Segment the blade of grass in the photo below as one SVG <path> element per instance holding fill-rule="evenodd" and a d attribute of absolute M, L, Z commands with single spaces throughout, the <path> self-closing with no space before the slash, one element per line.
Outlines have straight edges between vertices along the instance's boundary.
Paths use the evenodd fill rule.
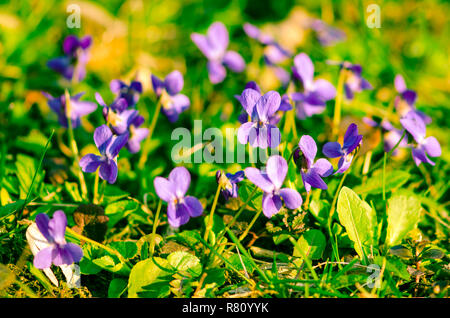
<path fill-rule="evenodd" d="M 242 245 L 237 237 L 228 229 L 226 229 L 227 232 L 231 239 L 236 245 L 241 252 L 243 254 L 246 256 L 255 268 L 258 273 L 261 277 L 266 283 L 270 283 L 270 282 L 267 276 L 257 265 L 249 254 Z"/>
<path fill-rule="evenodd" d="M 27 192 L 26 198 L 23 205 L 21 209 L 17 210 L 19 211 L 17 218 L 19 221 L 22 217 L 23 211 L 28 203 L 29 203 L 31 193 L 38 174 L 41 168 L 44 157 L 49 147 L 50 143 L 51 140 L 56 130 L 52 130 L 50 137 L 48 139 L 44 149 L 41 155 L 39 163 L 37 168 L 35 172 L 30 186 Z"/>

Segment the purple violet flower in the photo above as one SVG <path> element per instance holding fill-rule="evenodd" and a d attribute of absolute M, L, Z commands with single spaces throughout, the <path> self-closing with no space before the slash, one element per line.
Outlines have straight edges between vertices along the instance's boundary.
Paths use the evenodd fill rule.
<path fill-rule="evenodd" d="M 83 172 L 94 173 L 100 166 L 99 172 L 99 176 L 104 180 L 108 181 L 110 184 L 115 183 L 118 174 L 117 159 L 119 152 L 127 142 L 129 136 L 128 132 L 118 136 L 113 134 L 110 128 L 106 125 L 101 126 L 96 128 L 94 134 L 94 141 L 100 153 L 100 156 L 93 154 L 88 154 L 81 158 L 80 163 Z"/>
<path fill-rule="evenodd" d="M 280 121 L 282 116 L 281 116 L 280 112 L 284 112 L 288 111 L 292 109 L 292 105 L 289 103 L 289 99 L 287 95 L 283 95 L 278 111 L 273 114 L 269 119 L 269 123 L 272 125 L 277 125 L 279 121 Z M 257 83 L 253 81 L 249 81 L 246 85 L 244 89 L 252 89 L 256 91 L 261 95 L 261 90 Z M 242 124 L 246 123 L 247 122 L 249 117 L 247 113 L 244 108 L 243 111 L 238 117 L 238 121 Z M 234 95 L 234 96 L 241 104 L 244 107 L 244 103 L 243 105 L 242 102 L 241 95 Z"/>
<path fill-rule="evenodd" d="M 251 38 L 256 40 L 264 46 L 264 60 L 266 64 L 274 70 L 275 74 L 280 80 L 284 87 L 289 83 L 290 78 L 290 74 L 286 70 L 276 64 L 282 63 L 293 55 L 278 43 L 269 35 L 264 33 L 257 27 L 249 23 L 245 23 L 243 27 L 246 34 Z"/>
<path fill-rule="evenodd" d="M 149 129 L 147 128 L 139 128 L 142 124 L 144 122 L 144 118 L 142 116 L 138 115 L 133 120 L 128 128 L 130 135 L 130 136 L 126 145 L 126 146 L 130 153 L 136 153 L 140 150 L 141 146 L 141 142 L 147 137 L 149 133 Z"/>
<path fill-rule="evenodd" d="M 322 46 L 330 46 L 335 44 L 338 42 L 345 40 L 346 36 L 344 32 L 339 29 L 332 27 L 323 21 L 319 19 L 312 19 L 310 25 L 311 29 L 313 29 L 316 33 L 319 41 Z"/>
<path fill-rule="evenodd" d="M 37 253 L 34 258 L 33 265 L 39 269 L 51 268 L 52 263 L 57 266 L 65 265 L 69 265 L 75 262 L 79 262 L 83 256 L 83 251 L 79 246 L 73 243 L 67 243 L 65 239 L 65 234 L 67 223 L 67 219 L 65 214 L 62 210 L 58 210 L 53 215 L 51 220 L 46 214 L 42 213 L 38 214 L 35 221 L 38 228 L 41 233 L 45 238 L 50 246 L 44 248 Z"/>
<path fill-rule="evenodd" d="M 359 92 L 363 90 L 371 90 L 373 87 L 367 80 L 362 77 L 362 69 L 361 65 L 357 64 L 352 64 L 346 61 L 339 64 L 342 70 L 344 68 L 347 72 L 345 79 L 344 86 L 345 95 L 348 100 L 352 100 L 354 96 L 354 93 Z"/>
<path fill-rule="evenodd" d="M 112 80 L 110 83 L 110 88 L 113 93 L 117 94 L 117 98 L 124 98 L 127 103 L 127 107 L 134 107 L 137 103 L 139 101 L 140 95 L 143 91 L 142 84 L 138 81 L 133 81 L 128 85 L 122 81 L 118 80 Z"/>
<path fill-rule="evenodd" d="M 273 148 L 278 146 L 281 140 L 281 135 L 279 129 L 274 125 L 270 124 L 269 119 L 280 109 L 281 98 L 278 92 L 274 91 L 270 91 L 262 96 L 259 92 L 250 88 L 249 89 L 245 89 L 241 95 L 241 103 L 251 120 L 241 125 L 238 131 L 238 141 L 242 144 L 247 144 L 248 141 L 252 147 L 259 147 L 263 149 L 268 147 Z"/>
<path fill-rule="evenodd" d="M 70 109 L 68 110 L 66 106 L 66 98 L 64 94 L 58 97 L 54 97 L 47 93 L 43 92 L 43 94 L 48 100 L 48 104 L 52 111 L 56 113 L 58 117 L 59 122 L 63 127 L 68 128 L 68 119 L 67 114 L 69 111 L 73 129 L 81 125 L 81 117 L 89 114 L 93 112 L 97 109 L 97 105 L 92 102 L 82 101 L 78 100 L 84 95 L 84 92 L 75 95 L 70 98 Z"/>
<path fill-rule="evenodd" d="M 151 79 L 154 91 L 157 97 L 160 98 L 160 102 L 162 103 L 162 111 L 167 117 L 169 121 L 173 123 L 177 121 L 180 114 L 190 106 L 189 98 L 185 95 L 179 93 L 182 89 L 184 85 L 184 80 L 182 75 L 179 71 L 175 70 L 166 76 L 166 77 L 162 82 L 159 78 L 152 74 Z"/>
<path fill-rule="evenodd" d="M 248 179 L 262 190 L 264 193 L 262 200 L 262 207 L 264 215 L 269 218 L 278 213 L 282 206 L 282 198 L 287 208 L 296 209 L 300 207 L 302 203 L 302 199 L 300 195 L 296 190 L 289 188 L 282 188 L 288 169 L 287 161 L 282 157 L 277 155 L 273 155 L 267 161 L 266 170 L 265 172 L 253 167 L 249 167 L 245 169 L 245 174 Z"/>
<path fill-rule="evenodd" d="M 303 135 L 298 143 L 299 147 L 294 154 L 294 160 L 301 168 L 301 174 L 304 186 L 306 191 L 309 192 L 312 187 L 319 188 L 325 190 L 328 188 L 326 183 L 322 179 L 322 177 L 327 177 L 333 173 L 333 166 L 328 160 L 321 158 L 314 162 L 317 152 L 317 146 L 313 138 L 308 135 Z M 301 151 L 302 155 L 299 155 Z"/>
<path fill-rule="evenodd" d="M 117 99 L 108 107 L 99 93 L 95 93 L 95 97 L 97 101 L 103 108 L 103 115 L 108 124 L 110 125 L 114 133 L 118 135 L 124 134 L 130 126 L 138 116 L 138 111 L 134 109 L 127 109 L 127 103 L 125 98 L 121 98 Z"/>
<path fill-rule="evenodd" d="M 363 136 L 358 134 L 358 128 L 356 124 L 352 123 L 348 127 L 344 137 L 343 145 L 342 146 L 337 142 L 327 142 L 323 147 L 322 152 L 329 158 L 340 158 L 338 165 L 338 170 L 334 173 L 342 173 L 349 168 L 353 158 L 354 157 L 353 152 L 356 148 L 360 146 Z"/>
<path fill-rule="evenodd" d="M 86 36 L 80 39 L 74 35 L 69 35 L 64 39 L 63 46 L 64 56 L 49 60 L 47 64 L 48 67 L 59 73 L 68 80 L 72 80 L 72 77 L 77 73 L 77 80 L 79 81 L 83 80 L 86 74 L 86 70 L 85 67 L 89 58 L 89 49 L 92 43 L 92 36 Z"/>
<path fill-rule="evenodd" d="M 231 71 L 239 73 L 245 69 L 245 62 L 240 54 L 234 51 L 228 50 L 227 49 L 229 42 L 229 34 L 224 24 L 220 22 L 214 22 L 208 29 L 206 35 L 195 33 L 191 33 L 191 39 L 205 56 L 206 56 L 208 60 L 207 67 L 210 81 L 214 84 L 222 82 L 226 76 L 226 71 L 225 66 L 229 68 Z"/>
<path fill-rule="evenodd" d="M 426 137 L 426 125 L 421 116 L 419 116 L 415 111 L 411 111 L 404 116 L 404 117 L 400 119 L 400 123 L 413 138 L 416 143 L 415 145 L 410 145 L 412 152 L 413 159 L 418 167 L 421 163 L 421 162 L 428 163 L 432 165 L 436 164 L 427 157 L 437 157 L 441 156 L 441 148 L 439 143 L 435 137 Z"/>
<path fill-rule="evenodd" d="M 291 53 L 280 45 L 269 35 L 264 33 L 257 27 L 249 23 L 245 23 L 243 27 L 244 31 L 249 37 L 254 39 L 265 46 L 264 51 L 264 59 L 267 65 L 275 65 L 281 63 L 286 59 L 291 57 Z"/>
<path fill-rule="evenodd" d="M 431 118 L 424 113 L 420 111 L 415 108 L 415 103 L 417 99 L 417 93 L 414 91 L 407 88 L 405 81 L 402 75 L 398 74 L 395 78 L 394 82 L 396 90 L 399 94 L 399 96 L 396 96 L 394 103 L 396 109 L 400 117 L 405 116 L 408 112 L 413 111 L 419 115 L 423 120 L 426 125 L 432 122 Z"/>
<path fill-rule="evenodd" d="M 322 79 L 314 80 L 314 66 L 309 56 L 303 52 L 294 57 L 294 65 L 292 69 L 294 78 L 301 82 L 303 86 L 303 92 L 292 93 L 290 96 L 295 103 L 298 118 L 303 119 L 310 117 L 315 114 L 320 114 L 325 110 L 327 101 L 333 99 L 336 95 L 336 90 L 332 84 L 326 80 Z"/>
<path fill-rule="evenodd" d="M 191 217 L 197 217 L 201 215 L 203 211 L 203 208 L 200 202 L 197 198 L 190 196 L 185 196 L 191 181 L 191 177 L 187 169 L 183 167 L 176 167 L 170 172 L 168 179 L 161 177 L 156 177 L 154 180 L 154 187 L 157 194 L 160 199 L 168 203 L 168 208 L 167 212 L 169 225 L 173 227 L 178 227 L 187 223 Z"/>
<path fill-rule="evenodd" d="M 227 200 L 231 197 L 236 198 L 238 197 L 238 190 L 237 183 L 238 183 L 243 180 L 245 175 L 243 171 L 239 171 L 234 174 L 228 173 L 224 174 L 223 172 L 219 170 L 216 174 L 216 182 L 222 186 L 221 191 L 221 193 L 225 199 L 226 200 Z"/>

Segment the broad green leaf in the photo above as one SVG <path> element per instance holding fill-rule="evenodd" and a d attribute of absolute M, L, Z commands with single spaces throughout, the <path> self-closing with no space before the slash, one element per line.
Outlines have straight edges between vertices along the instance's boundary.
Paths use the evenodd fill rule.
<path fill-rule="evenodd" d="M 262 207 L 262 191 L 258 189 L 254 192 L 253 192 L 256 186 L 249 181 L 245 180 L 244 180 L 239 183 L 239 190 L 238 188 L 239 196 L 244 203 L 248 200 L 249 196 L 253 194 L 252 198 L 249 202 L 247 206 L 252 208 L 258 211 L 263 208 Z"/>
<path fill-rule="evenodd" d="M 413 257 L 411 250 L 401 245 L 396 245 L 398 246 L 394 246 L 389 249 L 390 254 L 394 255 L 401 258 L 409 259 Z"/>
<path fill-rule="evenodd" d="M 119 221 L 124 218 L 131 213 L 135 211 L 139 208 L 139 204 L 135 201 L 131 200 L 120 200 L 122 201 L 117 201 L 110 204 L 106 206 L 105 210 L 105 214 L 109 217 L 108 226 L 110 228 L 114 227 L 115 224 Z"/>
<path fill-rule="evenodd" d="M 357 194 L 348 187 L 343 187 L 340 192 L 338 197 L 337 210 L 340 222 L 345 228 L 349 238 L 353 241 L 355 250 L 361 258 L 361 259 L 366 260 L 366 256 L 370 250 L 370 247 L 374 245 L 375 230 L 376 224 L 376 217 L 375 213 L 368 203 L 359 198 Z"/>
<path fill-rule="evenodd" d="M 32 151 L 30 152 L 40 155 L 45 148 L 48 137 L 44 135 L 41 131 L 37 129 L 32 129 L 28 135 L 29 136 L 18 136 L 15 141 L 15 145 L 19 148 L 27 151 L 28 152 Z"/>
<path fill-rule="evenodd" d="M 34 175 L 38 166 L 34 159 L 26 155 L 18 154 L 17 159 L 15 163 L 16 169 L 16 174 L 19 181 L 20 199 L 25 199 L 29 190 L 31 186 Z M 36 185 L 40 184 L 40 180 L 42 180 L 43 174 L 41 171 L 36 177 L 35 182 L 32 188 L 36 189 Z"/>
<path fill-rule="evenodd" d="M 222 268 L 211 268 L 206 271 L 207 275 L 204 281 L 204 285 L 210 284 L 214 284 L 218 287 L 222 285 L 226 282 L 225 275 L 225 270 Z"/>
<path fill-rule="evenodd" d="M 201 274 L 202 270 L 202 266 L 199 259 L 194 255 L 188 253 L 184 251 L 177 251 L 170 254 L 167 258 L 167 260 L 172 267 L 181 275 L 186 276 L 197 277 Z"/>
<path fill-rule="evenodd" d="M 283 234 L 275 235 L 273 236 L 273 240 L 276 245 L 279 245 L 280 244 L 289 238 L 290 235 L 285 233 L 281 233 Z"/>
<path fill-rule="evenodd" d="M 440 259 L 444 257 L 445 255 L 445 253 L 440 249 L 435 248 L 431 248 L 427 250 L 426 249 L 423 253 L 422 251 L 421 257 L 424 259 Z"/>
<path fill-rule="evenodd" d="M 176 233 L 175 239 L 181 243 L 187 244 L 189 246 L 195 246 L 200 240 L 201 236 L 199 232 L 194 230 L 185 230 L 180 233 Z"/>
<path fill-rule="evenodd" d="M 247 271 L 247 273 L 252 274 L 255 269 L 252 263 L 249 259 L 249 258 L 242 254 L 234 254 L 226 259 L 228 259 L 228 260 L 234 268 L 240 271 Z M 230 265 L 226 264 L 227 267 L 230 267 Z"/>
<path fill-rule="evenodd" d="M 105 188 L 104 195 L 104 202 L 107 204 L 114 202 L 127 197 L 128 195 L 129 197 L 129 193 L 123 191 L 117 187 L 109 185 Z"/>
<path fill-rule="evenodd" d="M 119 278 L 115 278 L 110 282 L 108 290 L 108 298 L 120 298 L 121 294 L 123 293 L 127 286 L 127 281 L 124 279 Z"/>
<path fill-rule="evenodd" d="M 410 280 L 410 275 L 407 270 L 407 265 L 406 265 L 397 257 L 389 257 L 377 256 L 374 258 L 374 262 L 381 267 L 383 266 L 383 262 L 385 258 L 386 259 L 385 270 L 386 271 L 392 274 L 405 280 Z"/>
<path fill-rule="evenodd" d="M 19 200 L 17 201 L 0 207 L 0 217 L 2 217 L 12 213 L 23 207 L 25 200 Z"/>
<path fill-rule="evenodd" d="M 324 224 L 326 222 L 330 208 L 330 204 L 328 201 L 324 200 L 318 200 L 314 199 L 310 202 L 309 209 L 309 210 L 314 217 L 316 218 L 319 223 Z"/>
<path fill-rule="evenodd" d="M 88 247 L 84 247 L 89 244 L 86 244 L 83 248 L 83 258 L 80 262 L 80 269 L 83 273 L 90 274 L 95 274 L 99 268 L 115 273 L 125 275 L 129 274 L 130 270 L 116 255 L 110 254 L 103 249 L 94 246 Z"/>
<path fill-rule="evenodd" d="M 170 276 L 165 276 L 163 277 L 159 277 L 152 283 L 148 285 L 142 287 L 142 290 L 137 293 L 139 298 L 165 298 L 169 296 L 170 294 L 170 284 L 172 281 Z"/>
<path fill-rule="evenodd" d="M 373 194 L 378 194 L 382 193 L 383 189 L 383 178 L 382 169 L 378 169 L 380 170 L 375 171 L 371 178 L 367 180 L 364 184 L 354 187 L 354 191 L 360 195 Z M 395 170 L 386 173 L 386 182 L 385 187 L 386 191 L 394 190 L 400 187 L 408 181 L 411 176 L 409 173 L 403 170 Z"/>
<path fill-rule="evenodd" d="M 131 271 L 128 282 L 128 298 L 137 298 L 139 292 L 146 292 L 147 294 L 146 296 L 150 296 L 149 294 L 153 294 L 156 298 L 158 296 L 163 297 L 166 293 L 162 293 L 158 292 L 158 289 L 151 289 L 150 285 L 161 283 L 161 279 L 166 276 L 172 274 L 168 271 L 166 271 L 162 268 L 168 268 L 169 266 L 168 261 L 158 257 L 153 258 L 155 259 L 148 259 L 141 261 L 134 265 Z M 166 284 L 167 288 L 167 294 L 168 296 L 169 289 L 168 282 Z M 162 278 L 158 280 L 159 276 Z M 163 286 L 157 286 L 160 287 L 165 287 Z"/>
<path fill-rule="evenodd" d="M 307 231 L 301 236 L 297 242 L 299 247 L 300 247 L 306 256 L 307 254 L 309 258 L 313 260 L 319 259 L 321 258 L 326 246 L 326 239 L 324 234 L 320 230 L 312 229 Z M 294 249 L 293 256 L 297 257 L 301 257 L 302 254 L 295 247 Z"/>
<path fill-rule="evenodd" d="M 84 244 L 82 248 L 83 250 L 83 257 L 80 261 L 79 263 L 80 269 L 81 274 L 87 275 L 100 273 L 99 272 L 103 269 L 101 267 L 93 263 L 93 259 L 97 257 L 99 257 L 100 253 L 99 249 L 94 248 L 91 244 Z"/>
<path fill-rule="evenodd" d="M 137 243 L 133 241 L 116 241 L 108 244 L 108 246 L 117 251 L 126 259 L 128 259 L 132 258 L 137 254 L 138 250 Z"/>
<path fill-rule="evenodd" d="M 413 195 L 409 195 L 400 193 L 394 195 L 388 200 L 387 217 L 388 224 L 387 231 L 386 244 L 391 247 L 400 244 L 403 238 L 412 230 L 416 227 L 419 220 L 421 207 L 419 199 Z"/>

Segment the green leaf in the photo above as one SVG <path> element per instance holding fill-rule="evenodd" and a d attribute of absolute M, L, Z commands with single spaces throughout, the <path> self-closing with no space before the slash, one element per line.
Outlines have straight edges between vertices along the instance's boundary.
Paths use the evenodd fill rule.
<path fill-rule="evenodd" d="M 134 257 L 137 253 L 138 252 L 138 248 L 136 242 L 132 241 L 116 241 L 108 244 L 108 246 L 117 251 L 126 259 L 130 259 Z"/>
<path fill-rule="evenodd" d="M 169 267 L 168 261 L 158 257 L 153 258 L 155 259 L 148 259 L 141 261 L 134 265 L 131 271 L 128 282 L 128 298 L 137 298 L 140 292 L 142 297 L 164 297 L 169 295 L 170 289 L 168 282 L 164 277 L 171 274 L 170 272 L 161 269 Z M 165 285 L 161 284 L 162 281 L 166 281 Z M 151 288 L 152 285 L 158 288 Z"/>
<path fill-rule="evenodd" d="M 2 217 L 12 213 L 23 207 L 25 200 L 19 200 L 17 201 L 0 207 L 0 217 Z"/>
<path fill-rule="evenodd" d="M 180 233 L 176 233 L 176 234 L 175 238 L 178 242 L 183 243 L 189 246 L 195 246 L 198 242 L 199 244 L 201 236 L 199 232 L 195 230 L 185 230 Z"/>
<path fill-rule="evenodd" d="M 444 257 L 445 255 L 445 254 L 442 250 L 435 248 L 430 248 L 422 253 L 421 256 L 422 258 L 427 259 L 440 259 Z"/>
<path fill-rule="evenodd" d="M 238 188 L 239 196 L 243 202 L 247 201 L 249 197 L 253 193 L 253 196 L 251 200 L 249 201 L 247 206 L 252 208 L 258 211 L 263 208 L 262 207 L 262 191 L 258 189 L 254 192 L 253 192 L 254 190 L 256 186 L 249 181 L 245 180 L 244 180 L 239 183 L 239 190 Z"/>
<path fill-rule="evenodd" d="M 170 288 L 171 278 L 169 277 L 160 277 L 162 278 L 157 278 L 153 283 L 142 287 L 142 290 L 138 292 L 138 297 L 143 298 L 166 298 L 170 293 Z"/>
<path fill-rule="evenodd" d="M 402 258 L 409 259 L 413 257 L 411 250 L 401 245 L 396 245 L 398 246 L 394 246 L 389 249 L 389 253 L 398 257 Z"/>
<path fill-rule="evenodd" d="M 206 285 L 211 284 L 215 284 L 218 288 L 226 282 L 225 275 L 225 270 L 222 268 L 211 268 L 206 271 L 207 275 L 204 281 L 205 286 Z"/>
<path fill-rule="evenodd" d="M 320 224 L 325 224 L 328 217 L 328 215 L 330 208 L 330 204 L 328 201 L 324 200 L 318 200 L 314 199 L 310 202 L 309 209 L 311 213 L 317 220 Z"/>
<path fill-rule="evenodd" d="M 103 249 L 93 246 L 88 247 L 83 247 L 83 258 L 80 264 L 80 269 L 83 273 L 87 272 L 87 274 L 94 274 L 99 268 L 115 273 L 125 275 L 129 274 L 130 270 L 125 263 L 121 262 L 117 256 L 109 253 Z"/>
<path fill-rule="evenodd" d="M 172 267 L 181 275 L 186 276 L 196 277 L 200 276 L 202 271 L 202 267 L 198 258 L 194 255 L 188 253 L 184 251 L 177 251 L 170 254 L 167 258 L 167 260 Z"/>
<path fill-rule="evenodd" d="M 19 181 L 20 199 L 25 199 L 30 188 L 32 184 L 34 174 L 36 173 L 37 165 L 35 160 L 31 157 L 22 154 L 18 154 L 17 159 L 15 163 L 16 169 L 16 174 Z M 41 172 L 37 174 L 34 185 L 34 189 L 30 192 L 33 193 L 33 190 L 36 190 L 36 185 L 40 184 L 43 177 L 43 173 Z"/>
<path fill-rule="evenodd" d="M 80 261 L 79 263 L 80 269 L 81 274 L 87 275 L 100 273 L 99 272 L 103 269 L 101 267 L 93 263 L 93 259 L 99 255 L 99 249 L 95 249 L 92 245 L 88 244 L 84 244 L 82 248 L 83 250 L 83 257 Z"/>
<path fill-rule="evenodd" d="M 410 275 L 407 269 L 407 265 L 406 265 L 397 257 L 389 257 L 377 256 L 374 258 L 374 262 L 381 267 L 383 266 L 383 262 L 385 258 L 386 260 L 385 271 L 386 271 L 392 274 L 405 280 L 410 280 Z"/>
<path fill-rule="evenodd" d="M 375 241 L 374 239 L 376 231 L 376 214 L 367 202 L 360 199 L 356 193 L 347 187 L 343 187 L 340 192 L 338 197 L 337 210 L 340 222 L 345 228 L 349 237 L 354 243 L 354 248 L 362 260 L 367 260 L 366 256 L 370 250 L 370 247 L 374 245 Z"/>
<path fill-rule="evenodd" d="M 28 135 L 29 136 L 18 136 L 15 141 L 15 145 L 19 148 L 24 150 L 28 152 L 33 152 L 38 155 L 42 153 L 42 152 L 45 148 L 46 144 L 48 138 L 39 130 L 37 129 L 32 129 Z"/>
<path fill-rule="evenodd" d="M 307 254 L 309 258 L 313 260 L 316 260 L 321 258 L 326 246 L 326 239 L 324 234 L 320 230 L 312 229 L 307 231 L 301 236 L 297 242 L 299 247 L 300 247 L 306 256 Z M 293 254 L 294 257 L 301 257 L 302 254 L 298 251 L 295 246 Z"/>
<path fill-rule="evenodd" d="M 280 244 L 289 238 L 290 235 L 285 233 L 281 233 L 283 234 L 275 235 L 273 236 L 273 240 L 276 245 L 279 245 Z"/>
<path fill-rule="evenodd" d="M 119 278 L 115 278 L 110 282 L 108 290 L 108 298 L 120 298 L 121 294 L 123 293 L 127 286 L 127 281 L 124 279 Z"/>
<path fill-rule="evenodd" d="M 114 202 L 127 197 L 129 196 L 129 193 L 123 191 L 117 187 L 115 186 L 107 185 L 109 186 L 105 188 L 104 195 L 104 202 L 107 204 Z"/>
<path fill-rule="evenodd" d="M 398 245 L 407 234 L 416 227 L 419 220 L 421 207 L 419 199 L 412 195 L 401 193 L 393 195 L 388 201 L 387 216 L 388 227 L 387 225 L 387 231 L 386 244 L 390 247 Z"/>
<path fill-rule="evenodd" d="M 360 195 L 375 194 L 379 194 L 383 192 L 383 176 L 382 169 L 378 169 L 380 170 L 375 171 L 371 177 L 364 184 L 354 187 L 354 191 Z M 386 173 L 386 182 L 385 187 L 386 191 L 390 191 L 399 188 L 408 181 L 411 176 L 409 173 L 403 170 L 395 170 Z"/>
<path fill-rule="evenodd" d="M 105 208 L 105 213 L 109 218 L 108 224 L 108 228 L 112 228 L 119 221 L 135 211 L 139 208 L 139 204 L 135 201 L 131 200 L 123 200 L 121 201 L 117 201 L 110 204 Z"/>
<path fill-rule="evenodd" d="M 232 256 L 227 258 L 228 260 L 234 268 L 240 271 L 245 271 L 246 269 L 247 273 L 251 274 L 253 273 L 255 269 L 250 259 L 244 255 L 240 254 L 233 254 Z M 228 265 L 227 263 L 227 267 L 231 267 Z"/>

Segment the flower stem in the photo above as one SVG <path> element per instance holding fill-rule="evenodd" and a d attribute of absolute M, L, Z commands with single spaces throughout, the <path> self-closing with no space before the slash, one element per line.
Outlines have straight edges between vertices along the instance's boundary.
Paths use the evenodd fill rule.
<path fill-rule="evenodd" d="M 295 120 L 295 109 L 294 109 L 290 112 L 289 116 L 291 121 L 291 126 L 294 140 L 297 140 L 298 136 L 297 131 Z"/>
<path fill-rule="evenodd" d="M 68 122 L 68 127 L 69 143 L 73 154 L 74 160 L 77 164 L 78 168 L 78 177 L 82 194 L 83 199 L 87 200 L 87 188 L 83 173 L 79 164 L 79 154 L 76 142 L 74 136 L 72 123 L 71 118 L 71 113 L 70 96 L 67 90 L 65 91 L 66 109 L 66 115 Z"/>
<path fill-rule="evenodd" d="M 150 146 L 152 135 L 156 126 L 157 120 L 162 106 L 161 99 L 159 99 L 157 103 L 155 113 L 154 111 L 153 117 L 151 123 L 149 127 L 149 132 L 144 144 L 138 164 L 139 171 L 140 170 L 142 170 L 147 159 L 148 154 Z"/>
<path fill-rule="evenodd" d="M 335 101 L 335 105 L 333 122 L 332 133 L 333 136 L 337 136 L 339 132 L 339 128 L 341 117 L 341 110 L 343 95 L 343 88 L 345 76 L 345 72 L 346 73 L 344 68 L 343 67 L 340 71 L 337 86 L 337 91 Z"/>
<path fill-rule="evenodd" d="M 79 234 L 70 228 L 66 226 L 66 232 L 70 234 L 72 236 L 80 240 L 80 241 L 84 241 L 91 244 L 101 248 L 108 252 L 117 256 L 121 262 L 123 262 L 125 266 L 130 267 L 127 263 L 125 258 L 117 251 L 103 244 L 89 238 L 81 234 Z"/>
<path fill-rule="evenodd" d="M 260 209 L 254 217 L 250 223 L 247 227 L 246 229 L 239 238 L 239 241 L 241 241 L 246 237 L 261 213 L 262 213 L 262 209 Z"/>
<path fill-rule="evenodd" d="M 221 241 L 220 240 L 226 232 L 226 230 L 231 228 L 237 221 L 237 220 L 244 210 L 247 205 L 252 199 L 258 188 L 255 186 L 253 190 L 245 202 L 238 211 L 232 220 L 221 233 L 217 236 L 216 241 L 217 242 Z"/>
<path fill-rule="evenodd" d="M 390 157 L 395 150 L 400 144 L 403 139 L 406 135 L 406 130 L 404 130 L 402 135 L 401 137 L 394 147 L 387 153 L 387 157 Z M 372 172 L 380 166 L 380 164 L 384 162 L 384 159 L 383 161 L 379 160 L 376 164 L 373 165 L 369 172 Z"/>
<path fill-rule="evenodd" d="M 100 195 L 99 204 L 101 204 L 103 202 L 105 189 L 106 187 L 106 180 L 103 180 L 102 183 L 100 191 Z"/>
<path fill-rule="evenodd" d="M 99 175 L 99 170 L 96 171 L 96 172 L 94 184 L 94 188 L 93 201 L 94 204 L 98 204 L 98 191 Z"/>
<path fill-rule="evenodd" d="M 156 231 L 159 221 L 159 217 L 162 205 L 162 200 L 159 200 L 155 217 L 153 222 L 153 226 L 151 239 L 150 244 L 150 254 L 152 257 L 154 253 L 155 241 Z"/>
<path fill-rule="evenodd" d="M 218 200 L 221 188 L 220 182 L 219 184 L 214 198 L 214 199 L 210 214 L 207 226 L 205 231 L 204 238 L 205 241 L 208 241 L 209 235 L 210 232 L 213 226 L 213 217 L 214 213 Z"/>
<path fill-rule="evenodd" d="M 384 202 L 386 199 L 386 166 L 387 154 L 388 153 L 384 152 L 383 161 L 383 171 L 382 188 L 382 196 Z"/>

